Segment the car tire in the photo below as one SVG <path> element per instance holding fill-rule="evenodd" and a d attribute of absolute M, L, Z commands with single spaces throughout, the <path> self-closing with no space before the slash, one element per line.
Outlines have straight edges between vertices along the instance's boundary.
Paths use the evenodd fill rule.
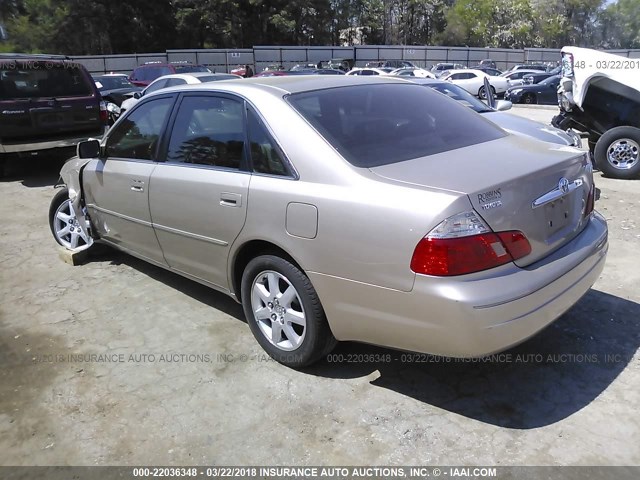
<path fill-rule="evenodd" d="M 483 100 L 487 98 L 484 85 L 479 89 L 478 93 L 478 97 Z M 492 92 L 495 98 L 496 95 L 496 91 L 494 87 L 492 85 L 491 87 Z"/>
<path fill-rule="evenodd" d="M 528 93 L 529 94 L 525 94 L 522 98 L 522 103 L 527 104 L 536 104 L 538 103 L 536 98 L 535 95 Z"/>
<path fill-rule="evenodd" d="M 594 153 L 596 164 L 601 172 L 607 177 L 622 179 L 631 179 L 640 177 L 640 128 L 625 126 L 613 128 L 604 133 L 596 143 Z"/>
<path fill-rule="evenodd" d="M 309 279 L 298 267 L 288 260 L 276 255 L 261 255 L 251 260 L 244 270 L 241 283 L 242 306 L 250 328 L 255 338 L 268 355 L 280 363 L 292 368 L 300 368 L 310 365 L 329 353 L 335 346 L 337 342 L 330 329 L 319 298 Z"/>
<path fill-rule="evenodd" d="M 49 225 L 54 238 L 58 244 L 72 251 L 86 250 L 93 245 L 93 239 L 90 237 L 86 237 L 80 228 L 72 206 L 67 187 L 59 190 L 53 198 L 50 205 L 49 212 Z"/>

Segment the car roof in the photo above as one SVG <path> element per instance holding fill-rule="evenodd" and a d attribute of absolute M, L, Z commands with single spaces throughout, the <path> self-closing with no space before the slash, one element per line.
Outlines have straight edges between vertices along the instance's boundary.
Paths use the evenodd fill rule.
<path fill-rule="evenodd" d="M 486 73 L 480 70 L 474 69 L 464 68 L 466 69 L 453 69 L 449 70 L 449 74 L 462 73 L 469 73 L 467 72 L 478 74 L 481 76 L 485 76 L 487 74 Z"/>
<path fill-rule="evenodd" d="M 370 70 L 379 72 L 383 73 L 387 73 L 386 70 L 383 69 L 389 67 L 355 67 L 348 71 L 350 72 L 355 71 Z"/>
<path fill-rule="evenodd" d="M 233 74 L 220 73 L 202 72 L 194 72 L 192 73 L 185 73 L 169 74 L 159 77 L 152 82 L 153 83 L 161 79 L 168 79 L 175 78 L 182 79 L 188 82 L 201 77 L 207 77 L 216 76 L 225 77 L 229 77 L 229 79 L 236 78 L 243 78 Z"/>
<path fill-rule="evenodd" d="M 115 73 L 111 73 L 107 74 L 93 74 L 94 78 L 113 77 L 128 77 L 128 75 L 127 74 Z"/>
<path fill-rule="evenodd" d="M 525 68 L 521 69 L 515 70 L 510 70 L 503 73 L 506 75 L 508 75 L 518 73 L 546 73 L 539 70 L 531 69 L 523 69 Z"/>
<path fill-rule="evenodd" d="M 239 94 L 248 93 L 252 91 L 258 91 L 271 94 L 280 98 L 286 95 L 340 87 L 389 83 L 402 84 L 408 84 L 413 83 L 399 77 L 390 76 L 326 75 L 294 75 L 292 76 L 256 77 L 239 80 L 232 80 L 186 85 L 166 88 L 153 93 L 152 95 L 183 91 L 224 91 Z"/>

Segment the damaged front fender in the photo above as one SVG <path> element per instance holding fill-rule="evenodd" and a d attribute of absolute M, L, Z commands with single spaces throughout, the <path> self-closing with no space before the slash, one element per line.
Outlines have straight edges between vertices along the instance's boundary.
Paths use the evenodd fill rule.
<path fill-rule="evenodd" d="M 88 228 L 89 222 L 84 205 L 82 205 L 82 186 L 81 182 L 82 176 L 82 170 L 91 159 L 82 159 L 78 157 L 73 157 L 66 162 L 61 169 L 60 174 L 62 181 L 66 186 L 68 190 L 69 197 L 79 225 L 87 239 L 92 239 L 90 229 Z M 90 240 L 86 245 L 79 249 L 85 249 L 92 245 Z"/>

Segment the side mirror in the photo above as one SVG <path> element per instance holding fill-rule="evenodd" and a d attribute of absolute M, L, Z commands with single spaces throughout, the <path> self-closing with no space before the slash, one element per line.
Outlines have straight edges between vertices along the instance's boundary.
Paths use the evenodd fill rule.
<path fill-rule="evenodd" d="M 93 139 L 89 139 L 89 140 L 78 143 L 77 148 L 77 156 L 81 159 L 85 159 L 98 158 L 100 155 L 100 141 Z"/>
<path fill-rule="evenodd" d="M 487 76 L 485 76 L 483 80 L 483 84 L 486 97 L 488 106 L 492 108 L 496 108 L 496 100 L 494 95 L 493 94 L 493 90 L 490 84 L 489 80 Z"/>
<path fill-rule="evenodd" d="M 139 99 L 142 97 L 143 93 L 144 92 L 135 92 L 133 95 L 134 98 Z"/>
<path fill-rule="evenodd" d="M 511 109 L 513 105 L 511 101 L 503 100 L 497 100 L 494 108 L 498 111 L 505 111 Z"/>

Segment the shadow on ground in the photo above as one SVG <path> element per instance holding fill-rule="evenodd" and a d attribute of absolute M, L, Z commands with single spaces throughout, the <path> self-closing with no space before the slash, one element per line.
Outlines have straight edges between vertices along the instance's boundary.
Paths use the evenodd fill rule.
<path fill-rule="evenodd" d="M 241 305 L 225 294 L 216 291 L 208 287 L 174 273 L 133 257 L 124 253 L 119 252 L 114 249 L 101 245 L 101 251 L 97 254 L 91 254 L 91 259 L 95 259 L 110 260 L 112 264 L 117 265 L 124 264 L 193 298 L 198 301 L 246 323 L 245 317 Z M 250 334 L 249 329 L 246 333 Z"/>
<path fill-rule="evenodd" d="M 570 416 L 588 405 L 609 386 L 631 361 L 640 344 L 640 304 L 596 290 L 590 290 L 574 307 L 552 325 L 521 345 L 493 358 L 465 360 L 420 355 L 350 342 L 339 343 L 330 360 L 326 359 L 304 370 L 307 374 L 330 378 L 360 378 L 379 370 L 380 375 L 371 383 L 436 407 L 486 423 L 516 429 L 532 429 L 552 424 Z M 115 264 L 125 264 L 207 305 L 245 322 L 242 307 L 226 295 L 130 256 L 108 249 L 101 254 Z M 391 361 L 367 361 L 362 355 L 387 356 Z"/>
<path fill-rule="evenodd" d="M 4 176 L 0 176 L 0 182 L 8 182 L 21 181 L 22 185 L 30 188 L 48 186 L 54 185 L 58 179 L 60 170 L 65 160 L 60 158 L 50 157 L 52 158 L 17 158 L 5 159 L 5 163 L 3 172 Z"/>
<path fill-rule="evenodd" d="M 595 290 L 590 290 L 581 301 L 551 326 L 521 345 L 487 361 L 475 360 L 459 360 L 407 355 L 401 352 L 353 343 L 343 343 L 333 352 L 346 357 L 358 358 L 358 354 L 389 354 L 394 361 L 383 363 L 335 363 L 323 362 L 310 368 L 308 372 L 315 375 L 334 378 L 361 377 L 379 369 L 380 376 L 371 384 L 391 390 L 445 410 L 490 424 L 517 429 L 529 429 L 541 427 L 560 421 L 587 406 L 611 384 L 632 359 L 640 344 L 640 304 Z"/>

